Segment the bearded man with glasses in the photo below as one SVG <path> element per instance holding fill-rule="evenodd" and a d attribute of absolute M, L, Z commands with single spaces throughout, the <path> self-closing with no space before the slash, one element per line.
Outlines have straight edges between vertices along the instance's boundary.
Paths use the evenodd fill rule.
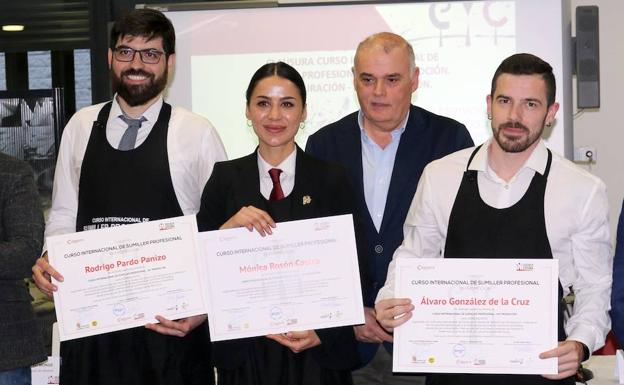
<path fill-rule="evenodd" d="M 207 120 L 179 107 L 172 107 L 163 101 L 163 93 L 175 63 L 175 33 L 171 22 L 161 13 L 154 10 L 142 9 L 132 11 L 121 17 L 112 28 L 108 58 L 113 89 L 116 94 L 112 101 L 85 108 L 74 115 L 65 128 L 61 142 L 55 176 L 52 206 L 46 228 L 46 236 L 127 224 L 128 220 L 145 221 L 194 214 L 198 211 L 202 189 L 211 174 L 214 163 L 227 157 L 217 132 Z M 210 384 L 214 383 L 206 319 L 206 315 L 171 321 L 158 316 L 159 324 L 62 342 L 61 347 L 61 381 L 64 385 L 83 384 L 97 385 L 148 384 Z M 51 276 L 60 281 L 71 280 L 71 276 L 64 277 L 50 265 L 45 252 L 33 267 L 33 278 L 40 290 L 49 295 L 58 288 L 49 281 Z"/>

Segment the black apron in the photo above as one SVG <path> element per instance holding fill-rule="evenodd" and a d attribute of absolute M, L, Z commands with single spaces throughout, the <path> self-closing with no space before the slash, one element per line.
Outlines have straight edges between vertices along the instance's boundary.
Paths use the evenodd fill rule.
<path fill-rule="evenodd" d="M 170 173 L 167 148 L 167 137 L 171 106 L 164 102 L 157 121 L 146 139 L 139 147 L 129 151 L 120 151 L 112 147 L 106 139 L 106 125 L 112 102 L 108 102 L 102 109 L 93 125 L 82 165 L 79 186 L 76 231 L 80 231 L 179 216 L 183 214 L 174 191 Z M 162 335 L 142 327 L 62 342 L 60 380 L 65 385 L 100 385 L 212 384 L 214 380 L 210 357 L 210 346 L 206 322 L 184 338 Z"/>
<path fill-rule="evenodd" d="M 478 146 L 470 157 L 450 215 L 445 248 L 444 258 L 514 258 L 553 259 L 552 253 L 546 230 L 544 211 L 544 195 L 552 160 L 552 155 L 549 149 L 547 163 L 543 176 L 536 172 L 525 194 L 516 204 L 504 209 L 496 209 L 486 204 L 479 194 L 477 170 L 469 170 L 470 163 L 482 146 Z M 492 385 L 497 384 L 504 385 L 575 384 L 574 376 L 558 381 L 552 381 L 537 375 L 432 374 L 427 377 L 427 385 Z M 558 340 L 564 342 L 566 335 L 563 326 L 563 303 L 561 303 L 558 319 Z M 563 297 L 563 290 L 559 282 L 559 298 Z"/>

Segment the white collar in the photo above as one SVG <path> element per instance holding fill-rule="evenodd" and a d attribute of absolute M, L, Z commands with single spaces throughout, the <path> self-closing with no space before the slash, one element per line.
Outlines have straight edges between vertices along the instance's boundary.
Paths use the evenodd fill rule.
<path fill-rule="evenodd" d="M 410 110 L 409 109 L 405 117 L 398 127 L 391 131 L 392 136 L 395 137 L 396 135 L 400 135 L 405 131 L 408 119 L 409 119 Z M 360 111 L 359 109 L 358 116 L 358 124 L 362 134 L 367 138 L 368 138 L 368 136 L 364 128 L 364 114 L 361 109 Z"/>
<path fill-rule="evenodd" d="M 164 102 L 162 94 L 142 115 L 146 120 L 153 124 L 156 122 L 163 104 Z M 117 101 L 117 94 L 115 94 L 112 101 L 112 105 L 110 115 L 112 117 L 119 118 L 120 115 L 125 115 L 118 102 Z"/>
<path fill-rule="evenodd" d="M 279 165 L 275 166 L 271 165 L 263 159 L 258 150 L 257 151 L 258 167 L 260 175 L 264 177 L 270 177 L 268 171 L 273 168 L 277 168 L 282 170 L 282 174 L 285 177 L 290 176 L 294 176 L 295 173 L 297 148 L 295 147 L 291 154 L 286 157 Z"/>
<path fill-rule="evenodd" d="M 548 151 L 542 138 L 537 145 L 523 166 L 521 167 L 519 171 L 526 168 L 531 169 L 543 175 L 545 171 L 548 155 Z M 483 144 L 472 160 L 468 169 L 473 170 L 486 172 L 490 169 L 488 162 L 488 150 L 493 138 L 491 138 Z"/>

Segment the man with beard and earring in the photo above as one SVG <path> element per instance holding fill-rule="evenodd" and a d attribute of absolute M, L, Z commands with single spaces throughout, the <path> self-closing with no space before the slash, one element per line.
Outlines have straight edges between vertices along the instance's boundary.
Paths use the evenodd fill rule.
<path fill-rule="evenodd" d="M 462 150 L 431 163 L 424 170 L 404 226 L 405 240 L 394 254 L 385 285 L 380 291 L 376 303 L 377 319 L 386 330 L 390 331 L 409 320 L 415 308 L 410 299 L 394 298 L 395 264 L 399 258 L 556 258 L 559 262 L 559 296 L 567 294 L 573 289 L 575 296 L 574 307 L 565 325 L 562 305 L 558 315 L 559 345 L 538 355 L 541 359 L 557 357 L 558 361 L 558 375 L 519 375 L 440 374 L 427 376 L 428 384 L 575 384 L 574 376 L 580 364 L 593 351 L 601 347 L 610 328 L 609 309 L 612 261 L 606 188 L 601 180 L 547 149 L 541 136 L 545 127 L 552 126 L 559 106 L 555 101 L 555 79 L 550 65 L 532 54 L 515 54 L 504 60 L 497 69 L 492 80 L 491 94 L 487 96 L 487 112 L 492 122 L 493 138 L 476 148 Z"/>
<path fill-rule="evenodd" d="M 52 206 L 46 228 L 46 236 L 120 225 L 133 222 L 195 214 L 199 209 L 201 192 L 212 171 L 214 163 L 226 159 L 222 144 L 215 130 L 207 120 L 181 108 L 171 106 L 163 101 L 163 93 L 175 62 L 175 33 L 171 22 L 160 12 L 147 9 L 130 11 L 116 21 L 112 29 L 108 59 L 115 96 L 112 101 L 85 108 L 74 115 L 65 128 L 61 142 L 55 176 Z M 214 377 L 210 356 L 206 316 L 198 316 L 174 321 L 158 317 L 159 324 L 62 342 L 60 380 L 64 385 L 83 384 L 97 385 L 148 384 L 212 384 Z M 50 275 L 59 281 L 70 280 L 71 276 L 64 277 L 49 264 L 45 252 L 33 268 L 33 277 L 38 287 L 49 295 L 58 288 L 50 282 Z"/>

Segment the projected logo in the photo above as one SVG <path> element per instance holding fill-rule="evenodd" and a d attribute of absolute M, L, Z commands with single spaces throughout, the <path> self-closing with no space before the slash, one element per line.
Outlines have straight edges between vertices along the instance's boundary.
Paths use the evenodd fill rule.
<path fill-rule="evenodd" d="M 482 19 L 469 18 L 475 3 L 470 3 L 454 4 L 449 3 L 445 4 L 436 3 L 429 6 L 429 17 L 432 24 L 439 32 L 438 39 L 440 48 L 442 47 L 445 39 L 450 39 L 463 38 L 465 42 L 466 46 L 470 46 L 472 34 L 470 27 L 471 22 L 484 23 L 491 27 L 491 34 L 476 34 L 476 37 L 485 37 L 492 38 L 494 44 L 497 45 L 499 40 L 499 30 L 504 30 L 510 19 L 505 14 L 505 9 L 513 6 L 512 2 L 488 2 L 480 3 L 481 13 Z M 451 21 L 444 16 L 451 11 L 452 6 L 461 6 L 464 8 L 468 22 L 466 26 L 464 34 L 453 34 L 446 35 L 445 32 L 452 30 Z M 513 38 L 514 34 L 501 35 L 500 37 L 507 38 Z M 500 8 L 502 5 L 502 13 Z"/>
<path fill-rule="evenodd" d="M 511 1 L 486 1 L 484 2 L 469 2 L 435 3 L 420 5 L 418 12 L 405 12 L 401 6 L 379 6 L 378 10 L 394 31 L 400 31 L 402 35 L 414 45 L 419 45 L 424 42 L 432 42 L 438 47 L 443 47 L 448 45 L 469 47 L 483 43 L 489 46 L 494 45 L 505 44 L 515 39 L 515 3 Z M 421 15 L 427 15 L 426 19 Z"/>

